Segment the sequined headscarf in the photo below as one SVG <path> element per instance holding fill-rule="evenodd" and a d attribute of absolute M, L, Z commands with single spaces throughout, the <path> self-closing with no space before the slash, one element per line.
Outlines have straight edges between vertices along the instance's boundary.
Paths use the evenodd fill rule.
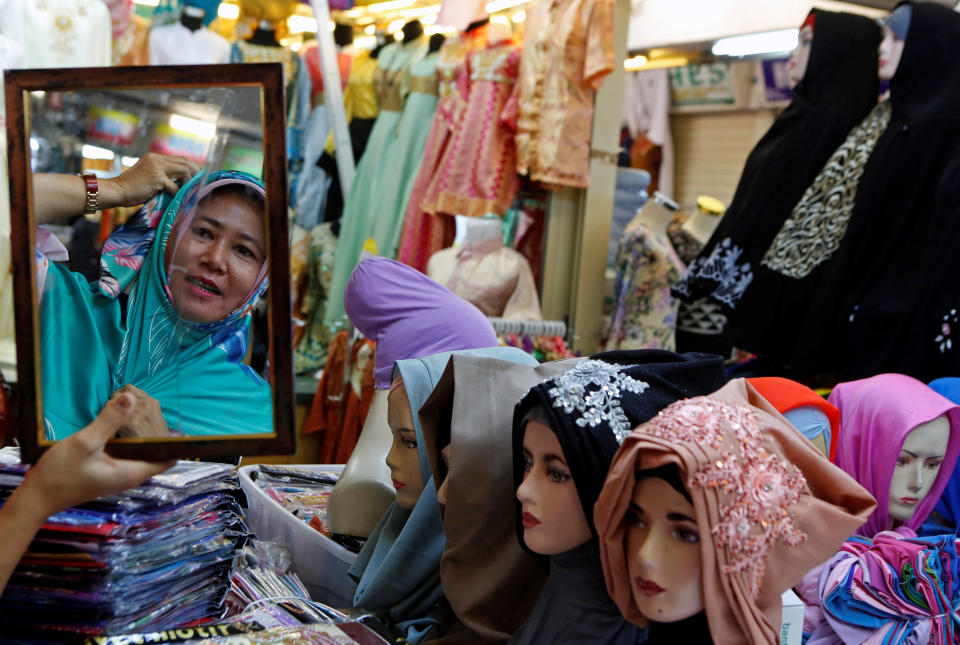
<path fill-rule="evenodd" d="M 739 378 L 709 396 L 677 401 L 628 435 L 614 460 L 594 513 L 607 589 L 626 618 L 641 627 L 651 623 L 637 608 L 627 567 L 625 516 L 633 494 L 636 472 L 676 463 L 690 494 L 700 534 L 702 592 L 711 636 L 715 644 L 779 644 L 781 617 L 781 593 L 798 582 L 808 570 L 826 560 L 869 515 L 876 504 L 870 494 L 801 437 L 749 383 Z"/>

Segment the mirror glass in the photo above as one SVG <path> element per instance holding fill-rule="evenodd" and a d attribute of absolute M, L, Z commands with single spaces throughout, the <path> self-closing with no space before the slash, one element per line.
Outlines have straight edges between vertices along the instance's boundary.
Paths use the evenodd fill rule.
<path fill-rule="evenodd" d="M 118 436 L 130 439 L 247 438 L 274 434 L 269 298 L 270 236 L 266 197 L 273 192 L 262 182 L 265 151 L 262 86 L 113 88 L 24 92 L 35 242 L 34 264 L 37 293 L 35 316 L 40 352 L 42 420 L 38 445 L 65 438 L 90 422 L 114 392 L 129 385 L 139 401 L 133 420 Z M 77 213 L 67 218 L 48 216 L 41 174 L 94 172 L 101 180 L 118 176 L 149 152 L 185 157 L 202 169 L 173 195 L 165 192 L 143 204 L 83 215 L 83 182 L 78 179 Z M 140 397 L 144 392 L 159 404 L 164 424 L 149 423 L 151 400 Z"/>

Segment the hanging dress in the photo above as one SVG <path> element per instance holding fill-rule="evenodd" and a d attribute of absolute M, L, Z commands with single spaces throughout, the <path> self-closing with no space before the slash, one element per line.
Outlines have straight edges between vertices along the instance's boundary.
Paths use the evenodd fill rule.
<path fill-rule="evenodd" d="M 382 195 L 395 170 L 393 157 L 398 129 L 405 99 L 409 89 L 409 66 L 424 55 L 426 43 L 422 37 L 410 43 L 395 43 L 387 46 L 379 53 L 376 83 L 380 111 L 363 155 L 357 166 L 351 190 L 344 206 L 336 259 L 327 308 L 325 322 L 331 325 L 344 320 L 343 292 L 351 273 L 361 257 L 361 251 L 367 239 L 373 237 L 381 222 L 383 212 L 393 209 L 394 205 L 383 200 Z"/>
<path fill-rule="evenodd" d="M 390 159 L 391 172 L 384 177 L 383 189 L 380 195 L 383 212 L 378 215 L 378 222 L 375 228 L 375 237 L 379 253 L 387 257 L 396 257 L 404 217 L 414 182 L 421 164 L 429 131 L 424 125 L 432 120 L 438 101 L 437 61 L 439 55 L 434 52 L 415 62 L 409 68 L 409 93 L 406 97 Z"/>
<path fill-rule="evenodd" d="M 413 185 L 406 209 L 397 257 L 400 261 L 425 273 L 430 255 L 452 244 L 454 233 L 454 224 L 448 218 L 425 212 L 421 205 L 427 195 L 427 191 L 438 171 L 442 167 L 444 155 L 457 129 L 465 100 L 466 83 L 460 81 L 467 74 L 466 59 L 469 53 L 485 45 L 487 30 L 486 25 L 452 37 L 445 42 L 439 51 L 437 70 L 439 99 L 423 153 L 423 159 Z"/>
<path fill-rule="evenodd" d="M 464 79 L 468 83 L 463 118 L 445 157 L 445 165 L 435 178 L 436 194 L 432 202 L 421 204 L 426 211 L 451 215 L 483 216 L 492 213 L 503 217 L 518 190 L 518 179 L 515 172 L 516 148 L 513 140 L 515 125 L 509 115 L 519 68 L 520 50 L 512 40 L 488 45 L 469 54 Z"/>

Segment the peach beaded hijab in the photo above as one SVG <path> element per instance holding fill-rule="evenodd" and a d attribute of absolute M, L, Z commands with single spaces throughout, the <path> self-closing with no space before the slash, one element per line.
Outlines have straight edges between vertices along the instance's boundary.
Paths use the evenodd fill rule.
<path fill-rule="evenodd" d="M 608 591 L 627 620 L 644 627 L 650 622 L 637 608 L 627 570 L 625 515 L 632 497 L 636 471 L 675 463 L 691 497 L 700 534 L 701 579 L 707 622 L 714 643 L 778 644 L 781 619 L 781 593 L 800 581 L 809 570 L 827 560 L 873 511 L 876 503 L 866 491 L 809 443 L 744 379 L 736 379 L 710 396 L 679 400 L 630 433 L 616 455 L 593 514 L 600 539 L 601 557 Z"/>

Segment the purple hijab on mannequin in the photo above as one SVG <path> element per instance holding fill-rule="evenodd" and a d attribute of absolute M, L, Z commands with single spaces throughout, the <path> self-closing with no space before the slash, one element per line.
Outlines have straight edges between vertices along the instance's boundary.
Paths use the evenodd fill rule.
<path fill-rule="evenodd" d="M 394 361 L 423 357 L 442 352 L 493 347 L 498 345 L 497 336 L 489 322 L 480 310 L 415 269 L 399 262 L 381 257 L 372 257 L 361 261 L 352 273 L 344 292 L 344 304 L 348 317 L 366 337 L 376 342 L 374 378 L 376 389 L 389 389 Z"/>

